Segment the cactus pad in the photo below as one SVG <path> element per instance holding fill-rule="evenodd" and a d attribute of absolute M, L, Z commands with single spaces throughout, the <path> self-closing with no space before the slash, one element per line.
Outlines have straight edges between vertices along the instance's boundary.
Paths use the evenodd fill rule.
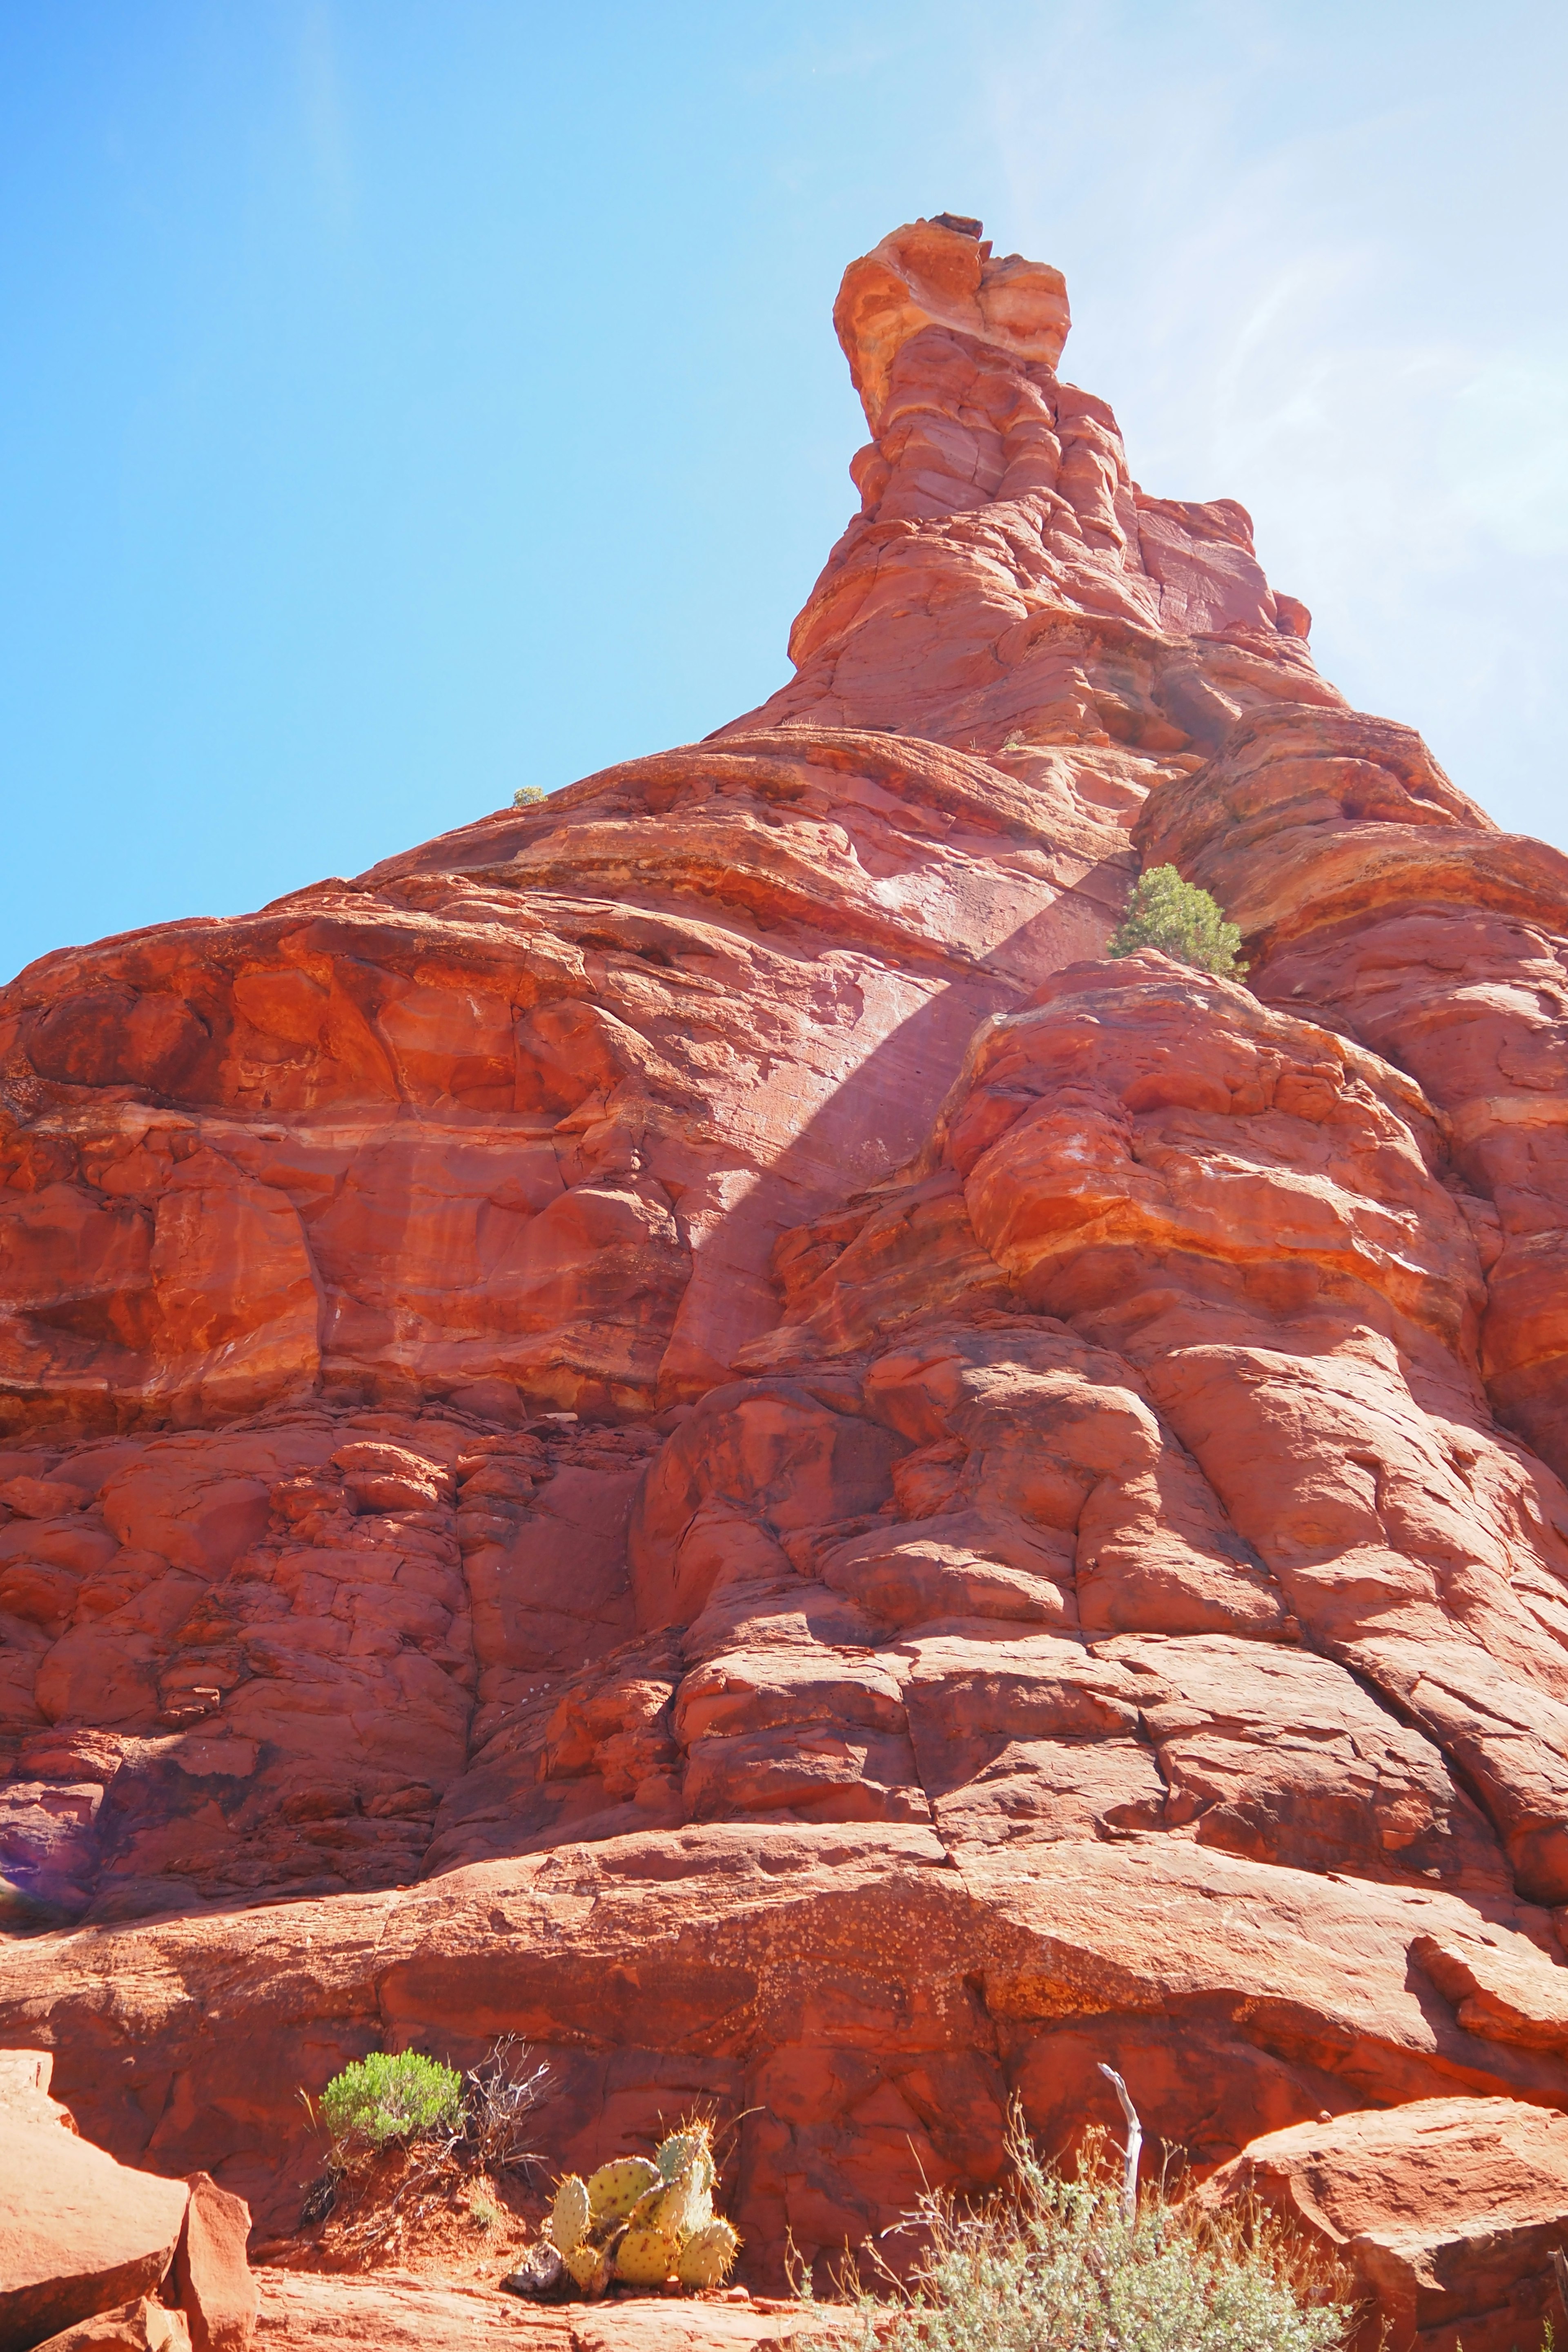
<path fill-rule="evenodd" d="M 674 2269 L 679 2251 L 676 2242 L 660 2231 L 647 2227 L 631 2227 L 626 2231 L 617 2247 L 615 2262 L 616 2276 L 630 2284 L 659 2287 Z"/>
<path fill-rule="evenodd" d="M 590 2223 L 590 2198 L 587 2187 L 578 2176 L 571 2175 L 563 2179 L 559 2186 L 548 2225 L 551 2241 L 563 2256 L 571 2254 L 585 2235 Z"/>
<path fill-rule="evenodd" d="M 580 2292 L 586 2297 L 596 2297 L 605 2292 L 611 2281 L 613 2267 L 608 2251 L 584 2240 L 565 2257 L 564 2267 Z"/>
<path fill-rule="evenodd" d="M 590 2177 L 586 2187 L 593 2224 L 607 2223 L 627 2218 L 640 2199 L 661 2185 L 662 2177 L 658 2167 L 643 2157 L 633 2157 L 603 2165 Z"/>
<path fill-rule="evenodd" d="M 738 2234 L 726 2219 L 716 2217 L 689 2238 L 681 2248 L 676 2272 L 681 2284 L 697 2290 L 710 2289 L 722 2284 L 733 2264 L 741 2242 Z"/>
<path fill-rule="evenodd" d="M 657 2227 L 655 2216 L 665 2192 L 664 2185 L 660 2180 L 640 2197 L 626 2217 L 627 2225 L 634 2229 L 648 2229 Z"/>
<path fill-rule="evenodd" d="M 662 2178 L 668 2182 L 673 2181 L 695 2162 L 706 2172 L 706 2186 L 710 2188 L 716 2174 L 711 2154 L 710 2127 L 705 2124 L 697 2124 L 669 2135 L 660 2145 L 656 2153 L 656 2160 Z"/>
<path fill-rule="evenodd" d="M 709 2176 L 710 2171 L 699 2156 L 664 2189 L 653 2203 L 648 2224 L 679 2242 L 704 2227 L 712 2219 L 712 2204 Z"/>

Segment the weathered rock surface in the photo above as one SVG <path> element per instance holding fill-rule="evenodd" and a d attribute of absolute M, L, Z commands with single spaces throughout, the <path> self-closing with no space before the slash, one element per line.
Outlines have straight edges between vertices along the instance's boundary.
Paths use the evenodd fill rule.
<path fill-rule="evenodd" d="M 1103 935 L 1131 869 L 1123 832 L 1089 814 L 1064 832 L 1048 800 L 960 751 L 843 730 L 763 733 L 612 770 L 530 812 L 496 816 L 353 884 L 327 883 L 241 923 L 181 925 L 44 959 L 0 1000 L 0 1059 L 24 1115 L 5 1139 L 0 1393 L 10 1425 L 55 1432 L 205 1424 L 304 1395 L 391 1404 L 424 1397 L 490 1406 L 498 1381 L 543 1405 L 618 1416 L 700 1391 L 773 1312 L 766 1260 L 777 1234 L 915 1145 L 974 1023 Z"/>
<path fill-rule="evenodd" d="M 468 2352 L 471 2347 L 513 2347 L 516 2352 L 792 2352 L 792 2347 L 831 2343 L 844 2329 L 832 2312 L 781 2303 L 736 2305 L 715 2302 L 618 2301 L 605 2305 L 540 2309 L 493 2294 L 441 2284 L 416 2274 L 384 2269 L 371 2277 L 335 2277 L 264 2270 L 259 2274 L 262 2301 L 258 2343 L 270 2352 L 312 2352 L 317 2346 L 358 2345 L 373 2352 Z"/>
<path fill-rule="evenodd" d="M 255 2331 L 258 2308 L 258 2293 L 247 2259 L 251 2218 L 244 2200 L 219 2188 L 206 2173 L 198 2171 L 189 2178 L 190 2197 L 174 2263 L 174 2284 L 190 2332 L 194 2352 L 244 2352 Z"/>
<path fill-rule="evenodd" d="M 1248 716 L 1206 769 L 1149 799 L 1137 835 L 1150 862 L 1170 861 L 1221 896 L 1247 933 L 1256 991 L 1271 1003 L 1301 1008 L 1369 1044 L 1414 1076 L 1444 1120 L 1451 1186 L 1471 1221 L 1487 1283 L 1479 1363 L 1497 1414 L 1559 1472 L 1568 1471 L 1568 996 L 1564 992 L 1563 938 L 1568 932 L 1568 857 L 1538 842 L 1503 835 L 1450 784 L 1411 730 L 1361 717 L 1284 708 Z"/>
<path fill-rule="evenodd" d="M 1312 667 L 1303 609 L 1266 583 L 1241 508 L 1153 500 L 1132 483 L 1111 413 L 1055 373 L 1068 318 L 1060 279 L 943 219 L 900 230 L 849 271 L 836 315 L 874 437 L 853 467 L 863 502 L 795 628 L 793 683 L 708 742 L 630 764 L 237 922 L 178 924 L 44 960 L 0 996 L 0 1629 L 6 1743 L 0 1848 L 21 1936 L 0 1953 L 0 2033 L 48 2043 L 86 2130 L 162 2172 L 205 2170 L 286 2232 L 321 2158 L 295 2095 L 371 2047 L 416 2045 L 468 2063 L 500 2032 L 524 2032 L 552 2063 L 541 2145 L 584 2168 L 702 2102 L 744 2116 L 725 2187 L 754 2284 L 892 2221 L 922 2183 L 993 2184 L 1012 2097 L 1051 2151 L 1116 2113 L 1100 2061 L 1203 2173 L 1301 2145 L 1321 2212 L 1360 2212 L 1370 2147 L 1416 2146 L 1437 2107 L 1505 2118 L 1500 2138 L 1445 2137 L 1429 2248 L 1379 2279 L 1396 2347 L 1460 2315 L 1468 2345 L 1499 2309 L 1475 2218 L 1496 2165 L 1568 2109 L 1568 1446 L 1564 1441 L 1568 860 L 1497 833 L 1405 729 L 1352 712 Z M 1247 934 L 1248 984 L 1100 952 L 1141 856 L 1211 887 Z M 295 2276 L 278 2342 L 331 2332 Z M 590 2315 L 532 2314 L 554 2342 L 597 2346 Z"/>

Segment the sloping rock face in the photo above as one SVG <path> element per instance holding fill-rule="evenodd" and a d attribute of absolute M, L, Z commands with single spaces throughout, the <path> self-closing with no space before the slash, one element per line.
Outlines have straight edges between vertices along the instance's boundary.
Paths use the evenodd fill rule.
<path fill-rule="evenodd" d="M 1323 2126 L 1319 2171 L 1372 2144 L 1333 2119 L 1458 2099 L 1472 2147 L 1515 2108 L 1568 2108 L 1568 1500 L 1564 1431 L 1568 860 L 1497 832 L 1404 729 L 1351 712 L 1311 666 L 1303 608 L 1266 583 L 1241 508 L 1152 500 L 1131 481 L 1110 411 L 1056 374 L 1068 318 L 1061 279 L 945 217 L 900 229 L 847 273 L 836 318 L 874 437 L 851 467 L 863 501 L 794 630 L 792 684 L 708 742 L 632 763 L 238 921 L 179 924 L 45 959 L 0 998 L 6 1124 L 0 1140 L 0 1587 L 11 1777 L 0 1780 L 0 1843 L 24 1937 L 0 1956 L 0 2034 L 54 2047 L 62 2091 L 103 2145 L 164 2172 L 206 2169 L 286 2231 L 319 2158 L 296 2095 L 370 2047 L 416 2044 L 466 2062 L 515 2031 L 552 2060 L 542 2142 L 557 2163 L 588 2165 L 700 2102 L 744 2116 L 725 2186 L 756 2284 L 889 2223 L 926 2182 L 994 2183 L 1011 2099 L 1052 2150 L 1115 2112 L 1100 2062 L 1124 2074 L 1148 2128 L 1213 2171 L 1263 2135 Z M 1247 985 L 1101 950 L 1140 863 L 1175 862 L 1246 928 Z M 1470 2352 L 1508 2344 L 1460 2254 L 1443 2256 Z"/>

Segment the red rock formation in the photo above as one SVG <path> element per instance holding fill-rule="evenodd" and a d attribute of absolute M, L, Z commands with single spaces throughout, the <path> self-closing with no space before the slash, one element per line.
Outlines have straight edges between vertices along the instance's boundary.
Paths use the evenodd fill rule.
<path fill-rule="evenodd" d="M 89 2130 L 161 2170 L 208 2169 L 285 2231 L 318 2157 L 294 2092 L 383 2042 L 472 2059 L 497 2032 L 526 2032 L 552 2057 L 551 2156 L 583 2165 L 700 2101 L 748 2111 L 727 2187 L 757 2283 L 774 2278 L 786 2229 L 810 2255 L 890 2222 L 921 2181 L 993 2182 L 1010 2096 L 1053 2150 L 1114 2110 L 1099 2063 L 1125 2074 L 1148 2127 L 1209 2170 L 1309 2125 L 1349 2184 L 1380 2113 L 1458 2098 L 1500 2165 L 1527 2110 L 1568 2108 L 1568 1497 L 1558 1395 L 1565 862 L 1494 831 L 1405 730 L 1352 713 L 1312 668 L 1302 608 L 1268 589 L 1240 508 L 1151 500 L 1131 482 L 1110 412 L 1054 373 L 1068 320 L 1060 278 L 942 220 L 899 230 L 848 273 L 836 316 L 875 438 L 852 468 L 864 500 L 795 628 L 793 683 L 709 742 L 630 764 L 237 922 L 176 925 L 44 960 L 1 998 L 2 1620 L 13 1773 L 0 1783 L 0 1854 L 46 1936 L 0 1958 L 0 2033 L 49 2042 Z M 1142 854 L 1212 887 L 1247 934 L 1247 986 L 1151 955 L 1095 961 Z M 1443 2256 L 1470 2352 L 1512 2342 L 1462 2256 Z"/>
<path fill-rule="evenodd" d="M 257 2328 L 258 2293 L 248 2265 L 247 2249 L 251 2217 L 243 2200 L 218 2188 L 206 2173 L 198 2172 L 190 2177 L 190 2200 L 174 2260 L 174 2284 L 191 2335 L 193 2352 L 246 2352 Z"/>
<path fill-rule="evenodd" d="M 1257 992 L 1271 1003 L 1307 1007 L 1408 1070 L 1441 1114 L 1451 1185 L 1471 1222 L 1487 1284 L 1480 1364 L 1497 1413 L 1560 1473 L 1568 1473 L 1568 1132 L 1563 1107 L 1568 1052 L 1563 937 L 1568 931 L 1568 858 L 1540 842 L 1503 835 L 1453 787 L 1410 730 L 1355 716 L 1279 708 L 1239 723 L 1211 764 L 1174 789 L 1160 788 L 1139 818 L 1138 838 L 1150 862 L 1173 862 L 1226 898 L 1249 937 Z"/>

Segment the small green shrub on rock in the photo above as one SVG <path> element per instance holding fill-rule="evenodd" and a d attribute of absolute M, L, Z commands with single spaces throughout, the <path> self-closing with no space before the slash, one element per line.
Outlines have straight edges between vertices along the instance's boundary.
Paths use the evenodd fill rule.
<path fill-rule="evenodd" d="M 392 2140 L 426 2138 L 444 2130 L 457 2131 L 462 2120 L 462 2077 L 457 2070 L 414 2051 L 394 2055 L 378 2052 L 348 2065 L 325 2086 L 319 2105 L 336 2152 L 357 2143 L 378 2147 Z"/>
<path fill-rule="evenodd" d="M 1237 959 L 1242 938 L 1238 925 L 1228 922 L 1212 894 L 1184 881 L 1174 866 L 1165 865 L 1145 871 L 1135 886 L 1124 918 L 1108 945 L 1107 953 L 1113 958 L 1126 957 L 1142 948 L 1153 948 L 1180 961 L 1220 976 L 1239 977 L 1247 969 Z"/>
<path fill-rule="evenodd" d="M 522 785 L 516 790 L 513 796 L 512 806 L 519 809 L 530 808 L 541 804 L 548 797 L 545 789 L 535 785 Z"/>

